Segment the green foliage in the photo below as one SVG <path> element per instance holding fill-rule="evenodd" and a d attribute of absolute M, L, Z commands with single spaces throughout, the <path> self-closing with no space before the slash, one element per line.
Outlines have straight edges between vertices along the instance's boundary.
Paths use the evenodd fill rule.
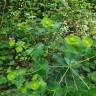
<path fill-rule="evenodd" d="M 50 18 L 44 17 L 41 22 L 44 28 L 45 27 L 54 27 L 54 26 L 53 22 L 49 19 Z"/>
<path fill-rule="evenodd" d="M 89 47 L 93 45 L 93 40 L 91 38 L 87 37 L 86 36 L 83 40 L 83 45 L 85 45 L 85 47 Z"/>
<path fill-rule="evenodd" d="M 95 0 L 0 0 L 0 96 L 96 96 L 96 59 L 95 61 L 96 55 L 96 7 Z"/>
<path fill-rule="evenodd" d="M 65 38 L 66 43 L 68 43 L 68 44 L 77 46 L 80 45 L 81 41 L 79 37 L 72 34 L 68 36 Z"/>

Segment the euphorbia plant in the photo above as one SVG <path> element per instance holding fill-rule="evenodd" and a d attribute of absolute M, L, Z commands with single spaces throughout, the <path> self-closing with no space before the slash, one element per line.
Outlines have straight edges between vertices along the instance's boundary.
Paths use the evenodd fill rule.
<path fill-rule="evenodd" d="M 96 55 L 96 40 L 95 36 L 96 32 L 95 23 L 96 19 L 95 8 L 95 1 L 85 0 L 0 0 L 0 38 L 0 96 L 89 96 L 95 96 L 96 86 L 96 59 L 95 61 Z"/>

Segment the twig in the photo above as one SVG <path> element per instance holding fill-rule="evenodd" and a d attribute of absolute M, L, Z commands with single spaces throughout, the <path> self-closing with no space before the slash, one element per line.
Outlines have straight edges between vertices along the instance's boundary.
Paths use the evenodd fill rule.
<path fill-rule="evenodd" d="M 75 79 L 73 73 L 72 75 L 74 83 L 74 87 L 75 85 L 77 92 L 78 90 L 78 89 Z"/>
<path fill-rule="evenodd" d="M 92 57 L 85 59 L 81 61 L 79 61 L 76 63 L 71 66 L 74 66 L 78 64 L 80 64 L 86 61 L 90 61 L 88 60 L 95 58 L 96 56 L 92 56 Z"/>
<path fill-rule="evenodd" d="M 60 85 L 61 83 L 63 80 L 63 79 L 67 73 L 70 68 L 70 67 L 69 65 L 65 72 L 61 78 L 59 82 Z"/>
<path fill-rule="evenodd" d="M 69 66 L 48 66 L 51 68 L 67 68 Z"/>
<path fill-rule="evenodd" d="M 75 70 L 71 68 L 72 72 L 79 78 L 88 89 L 90 89 L 90 88 L 87 84 L 83 79 L 81 76 L 79 76 L 78 72 L 77 74 Z"/>

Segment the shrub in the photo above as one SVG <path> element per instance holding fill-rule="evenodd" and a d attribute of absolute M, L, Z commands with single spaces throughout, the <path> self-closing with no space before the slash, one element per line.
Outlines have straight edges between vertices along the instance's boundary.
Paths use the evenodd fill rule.
<path fill-rule="evenodd" d="M 1 0 L 0 3 L 0 22 L 1 20 L 0 27 L 0 83 L 0 96 L 95 96 L 96 94 L 96 64 L 95 56 L 96 50 L 96 40 L 95 36 L 96 32 L 95 20 L 96 22 L 95 4 L 94 6 L 95 1 L 85 0 L 42 0 Z"/>

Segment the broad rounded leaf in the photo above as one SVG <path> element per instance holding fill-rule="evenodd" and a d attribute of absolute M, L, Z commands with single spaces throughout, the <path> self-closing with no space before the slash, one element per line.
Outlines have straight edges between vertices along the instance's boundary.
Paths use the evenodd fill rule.
<path fill-rule="evenodd" d="M 45 27 L 54 27 L 54 25 L 52 21 L 52 20 L 47 17 L 44 17 L 41 22 L 42 26 L 43 24 L 43 27 L 47 28 Z"/>
<path fill-rule="evenodd" d="M 91 47 L 93 44 L 93 40 L 89 37 L 85 37 L 85 39 L 84 37 L 82 41 L 84 46 L 87 47 Z"/>
<path fill-rule="evenodd" d="M 33 81 L 29 83 L 30 88 L 29 86 L 29 88 L 33 90 L 38 90 L 40 86 L 40 83 L 37 81 Z"/>
<path fill-rule="evenodd" d="M 71 34 L 72 35 L 67 35 L 69 36 L 65 37 L 65 42 L 71 45 L 77 45 L 75 46 L 80 45 L 81 41 L 80 37 L 79 37 L 75 35 Z"/>
<path fill-rule="evenodd" d="M 45 90 L 47 86 L 46 81 L 45 83 L 42 79 L 39 83 L 40 84 L 40 88 L 43 90 Z"/>
<path fill-rule="evenodd" d="M 15 39 L 11 38 L 10 37 L 9 42 L 10 47 L 13 47 L 15 44 Z"/>
<path fill-rule="evenodd" d="M 8 72 L 7 79 L 11 81 L 15 79 L 16 77 L 16 73 L 14 72 L 10 72 L 9 74 Z"/>
<path fill-rule="evenodd" d="M 19 88 L 19 91 L 22 93 L 27 93 L 27 88 L 23 86 Z"/>
<path fill-rule="evenodd" d="M 18 53 L 23 51 L 23 48 L 19 46 L 17 47 L 16 48 L 16 52 Z"/>

